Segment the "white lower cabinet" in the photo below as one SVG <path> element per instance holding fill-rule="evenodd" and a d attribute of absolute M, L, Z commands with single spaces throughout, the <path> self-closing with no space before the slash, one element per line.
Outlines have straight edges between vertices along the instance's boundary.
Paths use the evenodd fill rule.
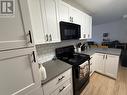
<path fill-rule="evenodd" d="M 105 63 L 105 59 L 104 58 L 105 54 L 97 53 L 96 54 L 97 58 L 96 63 L 96 71 L 104 74 Z"/>
<path fill-rule="evenodd" d="M 106 59 L 105 68 L 105 74 L 110 76 L 114 78 L 117 78 L 118 64 L 119 66 L 118 62 L 119 64 L 119 56 L 111 55 L 107 55 Z"/>
<path fill-rule="evenodd" d="M 91 76 L 96 69 L 96 65 L 95 67 L 96 64 L 95 64 L 97 57 L 97 55 L 95 54 L 91 55 L 93 56 L 89 56 L 91 57 L 90 64 L 90 74 Z"/>
<path fill-rule="evenodd" d="M 94 67 L 92 66 L 91 65 L 92 72 L 96 71 L 103 74 L 111 77 L 116 79 L 117 77 L 118 68 L 119 62 L 119 56 L 115 55 L 107 54 L 99 53 L 95 53 L 92 57 L 91 63 L 95 62 L 94 63 Z"/>
<path fill-rule="evenodd" d="M 73 95 L 72 82 L 72 69 L 70 69 L 66 71 L 62 74 L 50 81 L 42 86 L 44 93 L 44 95 Z"/>
<path fill-rule="evenodd" d="M 60 86 L 52 93 L 49 95 L 72 95 L 72 93 L 70 93 L 72 90 L 72 86 L 70 82 L 70 80 L 68 80 L 68 81 L 64 83 L 64 84 Z"/>
<path fill-rule="evenodd" d="M 35 89 L 26 95 L 44 95 L 43 92 L 41 85 L 40 87 L 39 87 Z"/>
<path fill-rule="evenodd" d="M 13 50 L 0 52 L 0 76 L 1 74 L 0 83 L 0 95 L 28 95 L 28 93 L 29 93 L 40 86 L 41 86 L 41 80 L 39 76 L 39 72 L 38 65 L 35 61 L 34 50 L 34 48 L 25 48 L 23 49 Z M 37 95 L 42 95 L 40 94 L 39 94 Z"/>

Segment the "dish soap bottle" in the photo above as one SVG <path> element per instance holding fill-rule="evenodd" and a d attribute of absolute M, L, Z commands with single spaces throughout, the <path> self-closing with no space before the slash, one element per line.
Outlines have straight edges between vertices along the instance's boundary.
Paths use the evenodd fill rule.
<path fill-rule="evenodd" d="M 47 77 L 45 67 L 41 64 L 39 64 L 40 69 L 39 67 L 39 69 L 41 80 L 45 80 Z"/>

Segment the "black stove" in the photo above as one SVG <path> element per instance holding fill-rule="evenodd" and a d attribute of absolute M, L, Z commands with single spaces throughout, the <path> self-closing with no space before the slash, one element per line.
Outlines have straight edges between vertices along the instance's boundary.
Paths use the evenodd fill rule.
<path fill-rule="evenodd" d="M 75 53 L 74 50 L 74 46 L 72 45 L 70 46 L 69 46 L 58 48 L 55 50 L 57 59 L 59 59 L 67 63 L 67 64 L 71 64 L 72 65 L 73 79 L 73 89 L 74 95 L 80 95 L 80 93 L 85 87 L 88 83 L 89 82 L 90 68 L 90 56 L 85 54 L 79 53 Z"/>
<path fill-rule="evenodd" d="M 82 54 L 78 53 L 73 53 L 73 55 L 71 56 L 65 56 L 57 58 L 72 65 L 75 66 L 81 65 L 82 63 L 86 61 L 90 58 L 89 55 Z"/>

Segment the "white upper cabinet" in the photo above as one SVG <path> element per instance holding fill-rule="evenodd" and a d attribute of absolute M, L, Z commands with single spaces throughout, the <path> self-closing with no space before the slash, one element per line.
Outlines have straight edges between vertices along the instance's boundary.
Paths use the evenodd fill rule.
<path fill-rule="evenodd" d="M 61 0 L 59 7 L 59 8 L 60 21 L 63 21 L 77 24 L 81 25 L 81 14 L 79 10 L 62 1 Z"/>
<path fill-rule="evenodd" d="M 85 13 L 77 9 L 62 1 L 61 0 L 59 7 L 59 11 L 60 19 L 58 20 L 63 21 L 73 23 L 81 25 L 81 38 L 79 39 L 88 39 L 92 38 L 92 17 Z"/>
<path fill-rule="evenodd" d="M 70 12 L 69 10 L 70 16 L 70 20 L 73 24 L 74 23 L 81 25 L 82 19 L 81 20 L 82 15 L 80 11 L 77 9 L 73 7 L 70 7 Z"/>
<path fill-rule="evenodd" d="M 92 17 L 84 13 L 82 13 L 82 20 L 81 33 L 81 39 L 91 39 L 92 37 Z"/>
<path fill-rule="evenodd" d="M 86 37 L 87 39 L 91 39 L 92 37 L 92 17 L 88 15 L 86 15 L 86 28 L 85 26 L 86 30 L 85 33 L 86 31 Z"/>
<path fill-rule="evenodd" d="M 41 44 L 45 42 L 45 40 L 44 27 L 43 20 L 41 15 L 41 11 L 40 4 L 39 0 L 28 0 L 29 4 L 29 9 L 30 13 L 31 23 L 33 31 L 33 35 L 35 43 L 36 44 Z"/>
<path fill-rule="evenodd" d="M 0 76 L 1 74 L 0 83 L 0 95 L 33 95 L 31 94 L 27 94 L 29 93 L 37 88 L 41 86 L 41 79 L 39 75 L 39 72 L 38 65 L 35 61 L 34 48 L 25 48 L 23 49 L 19 49 L 7 51 L 4 51 L 0 52 Z M 42 95 L 41 93 L 39 94 L 34 94 L 37 95 Z"/>
<path fill-rule="evenodd" d="M 1 33 L 0 38 L 0 51 L 3 50 L 18 48 L 28 47 L 33 46 L 33 41 L 32 36 L 33 36 L 31 27 L 31 23 L 29 15 L 29 12 L 27 0 L 23 1 L 25 0 L 15 0 L 15 13 L 13 17 L 6 16 L 2 17 L 0 17 L 0 35 Z"/>
<path fill-rule="evenodd" d="M 44 13 L 46 14 L 41 17 L 44 17 L 45 21 L 44 19 L 45 29 L 46 27 L 45 31 L 45 35 L 47 38 L 48 42 L 54 43 L 55 42 L 60 42 L 60 38 L 59 23 L 58 11 L 58 7 L 59 1 L 57 0 L 41 0 L 42 14 Z M 43 6 L 43 2 L 44 3 L 45 9 L 45 11 L 42 6 Z M 47 36 L 48 34 L 48 38 Z"/>
<path fill-rule="evenodd" d="M 60 42 L 60 38 L 59 23 L 58 8 L 59 0 L 29 0 L 29 7 L 32 24 L 34 36 L 35 44 L 42 44 L 49 43 Z"/>
<path fill-rule="evenodd" d="M 60 2 L 59 9 L 59 13 L 60 21 L 71 22 L 71 17 L 69 17 L 69 9 L 70 9 L 69 5 L 63 2 Z"/>

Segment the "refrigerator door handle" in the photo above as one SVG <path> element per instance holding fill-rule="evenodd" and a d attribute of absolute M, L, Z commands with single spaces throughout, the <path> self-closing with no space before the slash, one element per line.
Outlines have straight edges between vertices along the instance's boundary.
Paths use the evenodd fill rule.
<path fill-rule="evenodd" d="M 32 54 L 33 56 L 33 62 L 36 62 L 35 52 L 34 50 Z"/>

